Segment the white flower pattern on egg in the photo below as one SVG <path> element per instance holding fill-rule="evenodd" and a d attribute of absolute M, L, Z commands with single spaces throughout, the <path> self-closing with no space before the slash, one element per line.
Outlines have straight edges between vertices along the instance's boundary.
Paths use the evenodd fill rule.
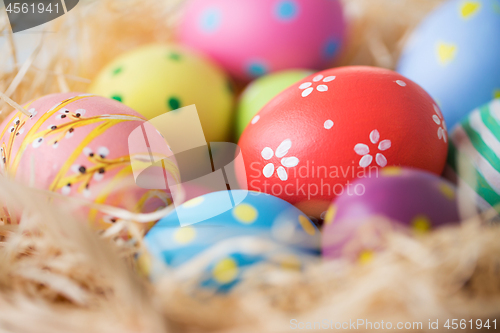
<path fill-rule="evenodd" d="M 370 166 L 373 161 L 373 157 L 370 153 L 370 149 L 368 145 L 359 143 L 355 145 L 354 150 L 358 155 L 362 156 L 359 162 L 359 166 L 364 168 Z M 390 140 L 384 140 L 380 141 L 380 133 L 376 129 L 371 132 L 369 137 L 371 143 L 375 145 L 378 143 L 378 151 L 385 151 L 391 148 L 392 144 Z M 384 168 L 387 164 L 387 160 L 385 156 L 381 153 L 376 153 L 375 158 L 376 164 Z"/>
<path fill-rule="evenodd" d="M 439 127 L 437 131 L 437 135 L 439 140 L 443 139 L 443 140 L 446 144 L 447 140 L 447 129 L 445 121 L 440 110 L 437 105 L 433 105 L 435 113 L 432 117 L 433 120 Z"/>
<path fill-rule="evenodd" d="M 337 77 L 333 76 L 329 76 L 325 78 L 323 75 L 319 74 L 313 78 L 312 82 L 308 82 L 302 83 L 299 87 L 300 90 L 304 90 L 302 92 L 302 97 L 306 97 L 310 95 L 314 90 L 314 84 L 318 84 L 321 80 L 323 83 L 327 83 L 333 81 Z M 319 84 L 316 86 L 316 90 L 320 92 L 325 92 L 329 89 L 327 85 L 325 84 Z"/>
<path fill-rule="evenodd" d="M 260 119 L 260 115 L 256 115 L 251 121 L 251 123 L 252 125 L 257 123 Z"/>
<path fill-rule="evenodd" d="M 280 180 L 284 181 L 288 180 L 288 174 L 285 168 L 288 168 L 297 166 L 299 162 L 298 158 L 293 156 L 289 157 L 285 157 L 292 146 L 292 142 L 290 139 L 286 139 L 279 145 L 275 152 L 270 147 L 266 147 L 261 151 L 261 155 L 264 160 L 268 161 L 275 156 L 280 159 L 281 166 L 280 164 L 276 170 L 274 163 L 268 163 L 263 169 L 263 175 L 267 178 L 272 177 L 275 171 Z"/>

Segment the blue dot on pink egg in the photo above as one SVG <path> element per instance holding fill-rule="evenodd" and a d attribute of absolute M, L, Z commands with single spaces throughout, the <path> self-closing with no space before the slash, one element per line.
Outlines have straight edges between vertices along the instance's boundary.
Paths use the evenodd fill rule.
<path fill-rule="evenodd" d="M 324 57 L 327 59 L 331 59 L 332 58 L 336 55 L 339 48 L 339 41 L 336 39 L 332 39 L 334 38 L 330 39 L 326 42 L 326 43 L 323 50 Z"/>
<path fill-rule="evenodd" d="M 202 13 L 200 22 L 200 26 L 203 31 L 207 33 L 214 33 L 219 27 L 221 23 L 222 19 L 222 15 L 221 11 L 217 8 L 212 8 L 207 9 Z"/>
<path fill-rule="evenodd" d="M 288 21 L 292 20 L 296 17 L 297 17 L 299 10 L 298 11 L 298 6 L 296 2 L 291 0 L 283 0 L 278 2 L 275 8 L 275 13 L 278 18 L 279 19 L 283 21 Z"/>
<path fill-rule="evenodd" d="M 268 72 L 268 68 L 263 62 L 257 61 L 253 61 L 255 62 L 250 62 L 247 67 L 247 73 L 253 77 L 258 77 L 264 75 Z"/>

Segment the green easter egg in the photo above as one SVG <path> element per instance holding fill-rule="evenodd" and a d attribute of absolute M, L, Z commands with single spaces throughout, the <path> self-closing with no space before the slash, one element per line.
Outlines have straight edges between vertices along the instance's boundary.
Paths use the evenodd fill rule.
<path fill-rule="evenodd" d="M 482 106 L 474 110 L 458 125 L 454 128 L 450 137 L 450 146 L 448 158 L 448 164 L 460 179 L 482 199 L 476 198 L 476 204 L 482 211 L 490 205 L 500 211 L 500 99 L 495 99 L 491 103 Z"/>
<path fill-rule="evenodd" d="M 297 70 L 288 70 L 275 73 L 260 77 L 249 84 L 242 94 L 238 104 L 236 116 L 236 138 L 239 139 L 239 138 L 246 127 L 254 118 L 259 111 L 272 99 L 287 88 L 308 76 L 314 73 L 313 71 L 296 69 Z"/>

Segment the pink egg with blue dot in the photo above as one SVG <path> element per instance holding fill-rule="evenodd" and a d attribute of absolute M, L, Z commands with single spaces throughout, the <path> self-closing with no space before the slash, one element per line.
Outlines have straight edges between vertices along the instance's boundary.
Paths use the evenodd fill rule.
<path fill-rule="evenodd" d="M 182 42 L 209 55 L 234 76 L 240 79 L 247 80 L 275 71 L 293 68 L 303 68 L 322 69 L 330 66 L 339 54 L 344 41 L 346 25 L 341 4 L 339 0 L 201 0 L 192 0 L 187 4 L 179 29 L 179 37 Z"/>
<path fill-rule="evenodd" d="M 395 167 L 391 167 L 380 170 L 380 174 L 370 177 L 359 179 L 351 184 L 351 188 L 335 199 L 326 214 L 322 237 L 322 253 L 325 258 L 347 258 L 353 260 L 365 260 L 384 247 L 384 236 L 389 231 L 410 231 L 415 234 L 421 234 L 444 225 L 457 223 L 461 220 L 457 203 L 455 186 L 446 180 L 426 171 L 414 169 Z"/>

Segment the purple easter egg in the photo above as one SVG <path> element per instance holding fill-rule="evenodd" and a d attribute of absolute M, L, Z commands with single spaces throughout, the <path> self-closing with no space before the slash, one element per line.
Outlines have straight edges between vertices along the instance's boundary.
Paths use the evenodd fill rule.
<path fill-rule="evenodd" d="M 373 252 L 383 247 L 383 236 L 385 231 L 397 229 L 409 229 L 421 233 L 445 224 L 458 223 L 460 219 L 456 198 L 456 191 L 455 186 L 446 180 L 428 172 L 420 170 L 395 167 L 383 168 L 378 175 L 360 179 L 351 184 L 351 190 L 336 198 L 326 214 L 322 243 L 323 257 L 328 258 L 338 258 L 342 257 L 354 260 L 364 260 L 369 258 Z"/>

